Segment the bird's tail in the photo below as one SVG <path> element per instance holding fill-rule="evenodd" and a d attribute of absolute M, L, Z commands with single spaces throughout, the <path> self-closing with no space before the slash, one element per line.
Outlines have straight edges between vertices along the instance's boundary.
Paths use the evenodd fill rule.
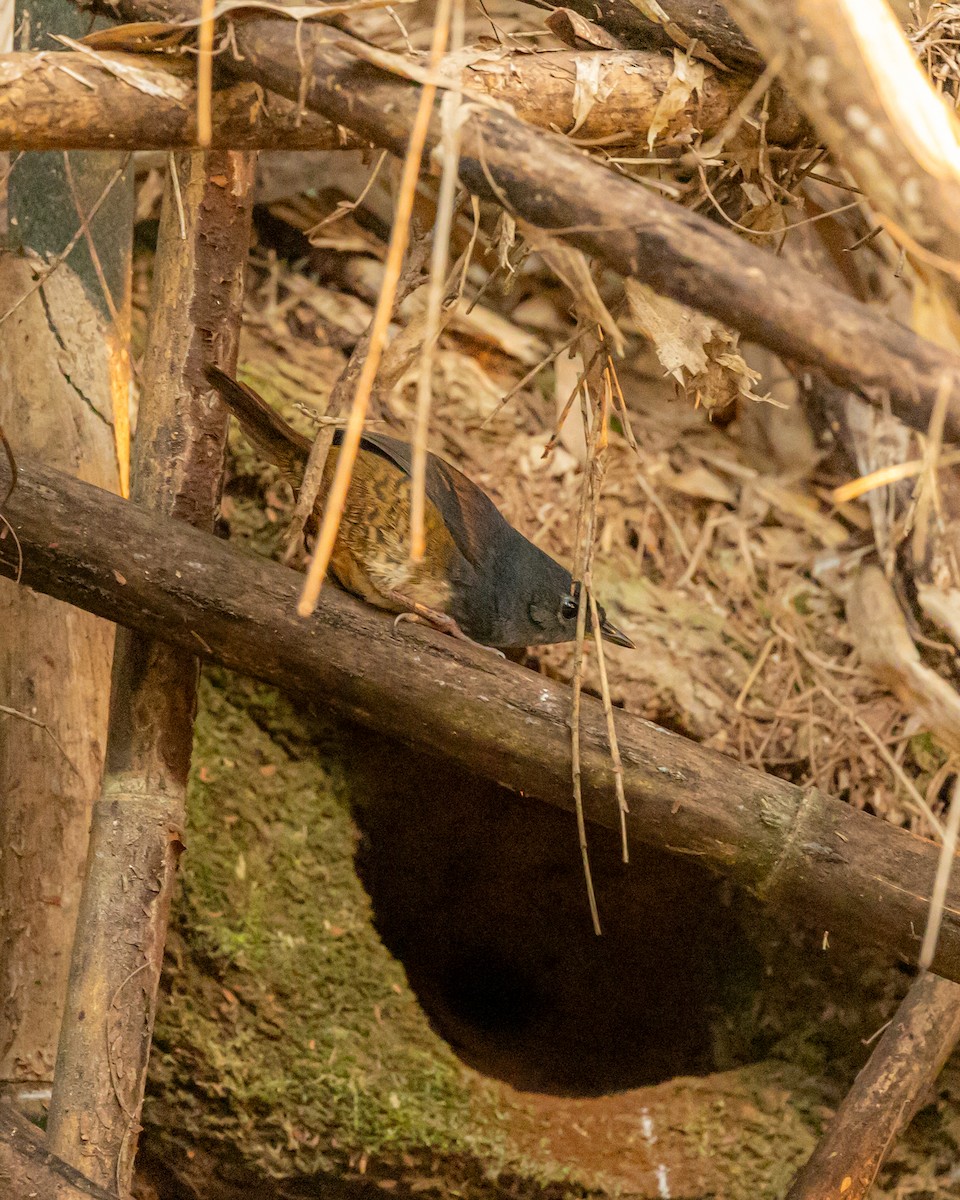
<path fill-rule="evenodd" d="M 252 389 L 234 379 L 212 364 L 204 367 L 204 373 L 209 383 L 218 393 L 230 411 L 237 419 L 245 435 L 266 460 L 278 466 L 286 478 L 296 485 L 300 485 L 310 448 L 310 440 L 295 430 Z"/>

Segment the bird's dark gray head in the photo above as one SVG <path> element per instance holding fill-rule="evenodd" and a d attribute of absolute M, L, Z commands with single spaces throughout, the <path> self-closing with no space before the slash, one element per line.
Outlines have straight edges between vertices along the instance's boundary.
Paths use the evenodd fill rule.
<path fill-rule="evenodd" d="M 483 621 L 474 625 L 473 631 L 461 620 L 461 628 L 476 640 L 488 645 L 504 649 L 566 642 L 576 638 L 579 597 L 579 585 L 575 585 L 568 571 L 511 527 L 507 526 L 511 536 L 502 540 L 483 572 L 483 599 L 473 611 L 483 614 Z M 607 619 L 604 610 L 598 605 L 601 633 L 614 644 L 633 648 L 633 642 Z M 589 632 L 592 627 L 588 608 L 586 627 Z"/>

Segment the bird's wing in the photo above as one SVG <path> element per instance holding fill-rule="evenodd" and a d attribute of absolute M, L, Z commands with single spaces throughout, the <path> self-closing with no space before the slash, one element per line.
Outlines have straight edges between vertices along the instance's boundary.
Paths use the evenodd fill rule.
<path fill-rule="evenodd" d="M 439 511 L 459 550 L 470 564 L 476 568 L 486 556 L 505 521 L 493 503 L 480 488 L 458 470 L 431 453 L 427 457 L 426 495 Z M 363 442 L 392 461 L 408 476 L 412 476 L 412 445 L 381 434 L 364 433 Z"/>

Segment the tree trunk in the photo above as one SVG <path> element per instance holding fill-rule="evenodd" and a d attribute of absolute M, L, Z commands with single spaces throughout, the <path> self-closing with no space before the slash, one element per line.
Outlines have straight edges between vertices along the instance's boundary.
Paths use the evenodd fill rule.
<path fill-rule="evenodd" d="M 0 587 L 0 703 L 40 724 L 0 713 L 0 1082 L 16 1094 L 43 1093 L 52 1077 L 93 799 L 98 790 L 103 760 L 113 628 L 103 620 L 4 582 Z M 22 300 L 0 327 L 0 423 L 15 453 L 27 452 L 99 486 L 116 490 L 126 469 L 126 419 L 129 389 L 128 326 L 133 176 L 116 175 L 123 162 L 116 154 L 72 155 L 68 167 L 63 154 L 29 154 L 17 160 L 9 183 L 9 250 L 0 257 L 0 318 Z M 17 11 L 18 45 L 51 45 L 45 31 L 54 28 L 78 35 L 90 22 L 62 0 L 39 0 Z M 78 206 L 85 215 L 112 182 L 112 188 L 89 227 L 95 257 L 83 236 L 64 263 L 37 289 L 36 272 L 62 251 L 81 225 Z"/>
<path fill-rule="evenodd" d="M 87 871 L 84 883 L 48 1127 L 50 1149 L 97 1183 L 129 1195 L 171 897 L 185 824 L 185 793 L 192 746 L 198 665 L 195 657 L 125 629 L 116 642 L 104 787 L 94 807 Z M 172 164 L 161 223 L 148 342 L 143 365 L 143 391 L 135 448 L 133 498 L 183 521 L 212 530 L 219 501 L 227 421 L 224 405 L 212 398 L 202 370 L 207 361 L 235 369 L 252 211 L 253 159 L 242 153 L 218 151 L 183 155 Z"/>

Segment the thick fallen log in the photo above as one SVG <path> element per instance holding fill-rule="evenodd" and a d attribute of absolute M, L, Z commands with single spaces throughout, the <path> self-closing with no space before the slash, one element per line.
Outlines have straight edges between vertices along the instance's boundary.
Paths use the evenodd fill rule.
<path fill-rule="evenodd" d="M 834 382 L 882 403 L 888 396 L 892 410 L 908 424 L 926 430 L 935 400 L 946 380 L 951 389 L 945 437 L 960 439 L 960 356 L 948 353 L 736 235 L 590 160 L 563 137 L 539 131 L 500 109 L 472 104 L 462 130 L 461 179 L 471 191 L 576 246 L 618 271 L 641 279 L 662 294 L 717 317 L 788 360 L 821 368 Z M 301 102 L 311 109 L 400 155 L 405 150 L 418 101 L 418 87 L 357 59 L 354 44 L 329 29 L 251 19 L 232 26 L 239 58 L 221 54 L 223 69 Z M 116 8 L 127 20 L 191 19 L 195 12 L 184 0 L 118 0 Z M 439 124 L 435 117 L 428 139 L 432 162 L 439 143 Z"/>
<path fill-rule="evenodd" d="M 390 618 L 328 587 L 315 617 L 303 620 L 295 612 L 300 575 L 32 463 L 20 462 L 20 481 L 4 511 L 13 533 L 0 538 L 0 572 L 12 577 L 22 557 L 23 583 L 337 710 L 383 733 L 436 752 L 525 795 L 570 809 L 569 691 L 566 687 L 431 631 L 405 627 L 394 633 Z M 937 860 L 937 846 L 816 792 L 770 777 L 622 712 L 618 724 L 631 842 L 691 855 L 780 911 L 784 919 L 838 932 L 915 962 Z M 618 817 L 602 706 L 587 698 L 581 715 L 583 799 L 589 820 L 616 828 Z M 935 970 L 960 981 L 960 882 L 955 882 L 948 897 Z M 0 495 L 10 472 L 0 461 Z"/>
<path fill-rule="evenodd" d="M 821 1142 L 793 1182 L 785 1200 L 864 1200 L 896 1139 L 928 1097 L 931 1087 L 960 1039 L 960 986 L 929 974 L 914 983 L 837 1112 Z"/>
<path fill-rule="evenodd" d="M 196 70 L 192 60 L 124 53 L 36 52 L 0 55 L 0 151 L 92 149 L 134 150 L 190 148 L 197 144 Z M 577 138 L 613 144 L 642 145 L 675 69 L 671 55 L 640 50 L 507 54 L 467 61 L 459 73 L 464 87 L 510 104 L 519 117 L 540 128 L 576 129 Z M 367 143 L 328 120 L 248 81 L 214 90 L 211 113 L 214 146 L 295 150 L 352 148 Z M 753 78 L 745 74 L 722 73 L 704 64 L 704 86 L 677 111 L 658 134 L 658 147 L 671 145 L 698 132 L 710 137 L 721 129 L 749 89 Z M 809 130 L 796 109 L 779 94 L 766 127 L 766 139 L 773 144 L 792 144 Z M 578 125 L 578 92 L 587 76 L 596 83 L 596 99 Z"/>
<path fill-rule="evenodd" d="M 116 1200 L 116 1194 L 100 1187 L 47 1151 L 45 1134 L 5 1101 L 0 1106 L 0 1194 L 6 1197 L 36 1200 Z"/>

